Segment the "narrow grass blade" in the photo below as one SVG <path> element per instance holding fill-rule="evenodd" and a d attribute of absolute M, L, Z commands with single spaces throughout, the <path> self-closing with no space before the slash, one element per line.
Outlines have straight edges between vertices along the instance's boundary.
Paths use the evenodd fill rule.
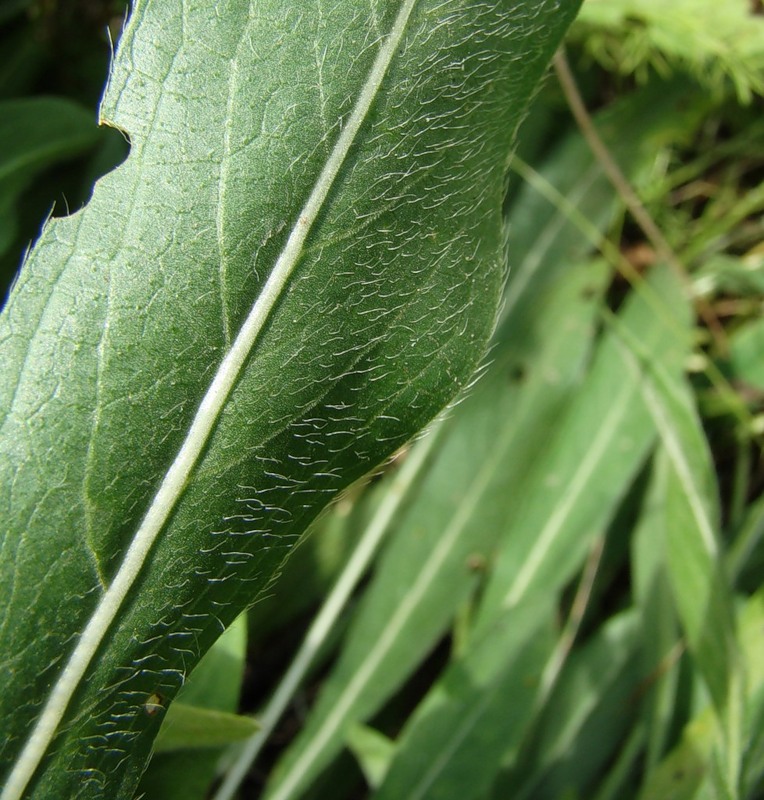
<path fill-rule="evenodd" d="M 639 800 L 697 800 L 719 796 L 710 772 L 719 742 L 719 729 L 718 714 L 709 701 L 685 727 L 679 742 L 649 777 L 639 796 Z M 760 589 L 740 607 L 737 617 L 741 656 L 747 680 L 745 703 L 744 737 L 740 797 L 754 797 L 764 775 L 764 645 L 761 633 L 764 622 L 764 590 Z"/>
<path fill-rule="evenodd" d="M 220 748 L 231 743 L 240 742 L 252 736 L 259 728 L 257 720 L 251 717 L 194 706 L 177 700 L 169 708 L 161 729 L 155 741 L 155 753 L 165 753 L 191 749 Z"/>
<path fill-rule="evenodd" d="M 629 610 L 611 618 L 576 652 L 572 654 L 546 707 L 535 746 L 521 763 L 501 777 L 494 787 L 493 798 L 499 800 L 510 797 L 514 800 L 558 800 L 562 797 L 587 797 L 592 795 L 592 783 L 613 757 L 637 716 L 633 693 L 642 675 L 639 660 L 635 658 L 639 640 L 639 622 L 635 611 Z"/>
<path fill-rule="evenodd" d="M 624 361 L 619 340 L 611 332 L 601 341 L 587 378 L 568 409 L 558 417 L 543 443 L 544 455 L 536 459 L 520 490 L 514 495 L 512 512 L 506 523 L 507 531 L 481 605 L 480 619 L 485 623 L 534 592 L 558 591 L 577 571 L 593 538 L 604 530 L 655 440 L 655 427 L 641 395 L 641 377 Z M 622 325 L 639 337 L 647 351 L 674 373 L 681 369 L 689 342 L 682 334 L 682 316 L 687 323 L 688 311 L 681 287 L 667 271 L 656 272 L 642 292 L 633 292 L 620 315 Z"/>
<path fill-rule="evenodd" d="M 641 659 L 646 680 L 640 697 L 646 737 L 645 771 L 648 775 L 665 754 L 675 707 L 680 661 L 684 646 L 668 573 L 666 549 L 669 535 L 665 510 L 669 467 L 663 450 L 659 449 L 651 467 L 650 481 L 636 528 L 633 533 L 631 548 L 631 574 L 634 604 L 639 611 L 642 636 Z"/>
<path fill-rule="evenodd" d="M 730 797 L 737 797 L 742 759 L 742 698 L 744 690 L 735 626 L 730 578 L 727 574 L 719 533 L 718 490 L 708 445 L 688 387 L 681 376 L 672 375 L 644 349 L 643 343 L 618 325 L 617 330 L 622 337 L 623 360 L 642 378 L 642 391 L 665 453 L 667 469 L 665 503 L 667 541 L 666 550 L 668 574 L 680 619 L 694 660 L 707 685 L 720 718 L 722 770 L 721 781 Z"/>
<path fill-rule="evenodd" d="M 359 724 L 350 728 L 347 735 L 347 746 L 356 758 L 363 772 L 369 786 L 374 789 L 379 788 L 385 778 L 396 751 L 396 746 L 395 742 L 374 729 Z"/>
<path fill-rule="evenodd" d="M 482 796 L 490 787 L 503 762 L 518 747 L 530 719 L 541 674 L 555 644 L 554 608 L 551 597 L 514 610 L 496 623 L 480 642 L 474 642 L 462 658 L 453 661 L 411 718 L 398 741 L 395 758 L 374 800 L 470 800 Z"/>

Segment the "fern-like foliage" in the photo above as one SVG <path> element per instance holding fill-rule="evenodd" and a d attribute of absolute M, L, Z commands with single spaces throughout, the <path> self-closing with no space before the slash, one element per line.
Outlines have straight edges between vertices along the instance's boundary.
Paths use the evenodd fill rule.
<path fill-rule="evenodd" d="M 605 68 L 624 74 L 633 74 L 643 82 L 652 68 L 666 76 L 678 68 L 688 72 L 714 92 L 726 93 L 733 89 L 740 101 L 749 103 L 755 94 L 764 93 L 764 16 L 751 0 L 674 0 L 666 4 L 664 0 L 586 0 L 572 32 L 574 39 L 581 43 L 587 53 Z"/>

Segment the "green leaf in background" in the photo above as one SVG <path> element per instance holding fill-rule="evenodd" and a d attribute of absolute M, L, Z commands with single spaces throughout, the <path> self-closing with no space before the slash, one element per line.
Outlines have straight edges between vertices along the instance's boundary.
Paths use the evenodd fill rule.
<path fill-rule="evenodd" d="M 169 708 L 154 744 L 155 753 L 173 752 L 178 750 L 216 748 L 247 739 L 259 729 L 256 719 L 226 712 L 200 708 L 176 700 Z"/>
<path fill-rule="evenodd" d="M 348 730 L 346 738 L 348 748 L 354 754 L 362 769 L 368 784 L 374 788 L 378 788 L 384 779 L 395 753 L 395 743 L 379 732 L 367 726 L 358 724 L 353 726 Z"/>
<path fill-rule="evenodd" d="M 746 387 L 748 391 L 757 394 L 760 401 L 764 399 L 764 360 L 761 355 L 764 350 L 764 319 L 760 318 L 752 321 L 737 331 L 730 344 L 729 365 L 731 375 L 734 380 L 742 382 Z"/>
<path fill-rule="evenodd" d="M 760 496 L 756 502 L 752 503 L 740 524 L 734 545 L 730 550 L 729 558 L 730 564 L 730 573 L 736 577 L 739 584 L 749 587 L 750 591 L 756 591 L 760 584 L 760 571 L 764 565 L 764 496 Z"/>
<path fill-rule="evenodd" d="M 101 115 L 131 137 L 132 153 L 123 165 L 100 181 L 84 211 L 48 224 L 25 266 L 0 321 L 3 373 L 0 388 L 3 541 L 0 547 L 0 581 L 4 594 L 0 624 L 3 800 L 31 797 L 130 798 L 145 764 L 161 715 L 146 713 L 156 695 L 169 702 L 203 652 L 268 583 L 292 544 L 331 497 L 397 449 L 468 381 L 492 329 L 504 270 L 502 203 L 508 154 L 527 101 L 578 5 L 577 0 L 465 5 L 461 1 L 305 3 L 267 0 L 251 8 L 246 4 L 137 3 L 122 35 Z"/>
<path fill-rule="evenodd" d="M 686 726 L 680 743 L 651 775 L 639 796 L 640 800 L 692 800 L 700 795 L 706 776 L 708 764 L 712 757 L 716 733 L 716 726 L 711 709 L 706 709 L 706 712 Z"/>
<path fill-rule="evenodd" d="M 543 161 L 542 174 L 536 179 L 521 167 L 519 159 L 512 161 L 517 185 L 509 212 L 508 252 L 510 275 L 503 306 L 506 317 L 526 298 L 526 291 L 536 282 L 562 280 L 570 264 L 583 260 L 600 244 L 603 230 L 611 223 L 618 207 L 615 190 L 579 132 L 575 131 L 562 139 Z M 653 179 L 655 154 L 668 146 L 687 142 L 707 111 L 707 99 L 686 79 L 678 77 L 667 81 L 657 80 L 600 112 L 595 119 L 598 130 L 612 153 L 632 181 L 641 182 Z M 532 128 L 531 134 L 541 135 Z"/>
<path fill-rule="evenodd" d="M 720 718 L 721 747 L 724 791 L 734 798 L 739 790 L 743 721 L 742 698 L 744 690 L 736 638 L 733 602 L 725 569 L 719 530 L 718 492 L 710 453 L 688 386 L 666 370 L 630 331 L 621 331 L 625 341 L 624 360 L 641 375 L 644 397 L 666 453 L 666 561 L 670 583 L 689 648 L 706 683 Z"/>
<path fill-rule="evenodd" d="M 16 234 L 17 224 L 16 204 L 20 195 L 40 172 L 53 164 L 82 154 L 93 149 L 100 139 L 100 133 L 91 113 L 76 103 L 60 98 L 38 97 L 0 101 L 0 257 L 4 254 L 12 243 Z"/>
<path fill-rule="evenodd" d="M 639 612 L 642 638 L 641 658 L 644 674 L 650 676 L 643 687 L 642 700 L 647 743 L 645 772 L 649 774 L 665 753 L 671 731 L 676 705 L 679 678 L 679 657 L 683 649 L 680 640 L 680 628 L 668 572 L 666 547 L 668 539 L 666 507 L 667 473 L 668 467 L 663 449 L 659 449 L 653 458 L 649 484 L 638 521 L 632 536 L 631 555 L 631 575 L 634 603 Z"/>
<path fill-rule="evenodd" d="M 760 588 L 755 594 L 748 599 L 738 613 L 738 628 L 746 682 L 744 762 L 741 791 L 742 796 L 751 796 L 756 789 L 761 787 L 764 776 L 764 638 L 761 633 L 764 628 L 764 588 Z"/>
<path fill-rule="evenodd" d="M 689 800 L 715 795 L 709 772 L 709 765 L 713 762 L 714 750 L 719 744 L 718 717 L 710 703 L 706 702 L 685 727 L 679 742 L 647 780 L 639 796 L 639 800 Z M 745 757 L 743 761 L 744 773 L 740 788 L 740 797 L 754 797 L 764 775 L 764 738 L 762 724 L 764 717 L 764 640 L 761 634 L 764 624 L 764 589 L 760 589 L 738 609 L 737 626 L 747 682 L 745 702 Z"/>
<path fill-rule="evenodd" d="M 533 593 L 561 590 L 580 567 L 589 545 L 606 527 L 655 440 L 655 428 L 640 393 L 641 378 L 626 362 L 613 333 L 602 340 L 586 380 L 543 443 L 545 454 L 530 467 L 507 525 L 508 534 L 504 539 L 481 604 L 481 618 L 485 623 Z M 662 362 L 672 374 L 681 370 L 689 347 L 688 325 L 689 315 L 682 288 L 666 270 L 651 273 L 647 284 L 631 294 L 619 317 L 625 327 L 639 336 L 646 352 Z"/>
<path fill-rule="evenodd" d="M 590 370 L 545 438 L 531 435 L 537 449 L 536 460 L 527 464 L 527 475 L 512 482 L 518 494 L 510 493 L 513 503 L 504 509 L 504 533 L 499 542 L 497 558 L 480 601 L 476 630 L 470 637 L 472 649 L 490 632 L 494 620 L 525 604 L 527 597 L 554 597 L 572 576 L 596 533 L 604 531 L 655 438 L 655 427 L 641 397 L 639 381 L 629 377 L 630 368 L 620 353 L 616 336 L 610 332 L 599 344 Z M 664 270 L 651 273 L 649 284 L 637 287 L 621 313 L 622 325 L 640 333 L 642 342 L 651 349 L 652 357 L 678 373 L 689 349 L 687 305 L 681 287 L 670 273 Z M 474 746 L 493 729 L 503 724 L 507 743 L 531 725 L 538 704 L 533 703 L 511 724 L 501 712 L 509 700 L 491 705 L 473 737 L 466 734 L 449 756 L 458 765 L 461 756 L 475 764 Z M 593 760 L 588 773 L 580 757 L 572 758 L 560 786 L 551 775 L 537 774 L 532 780 L 556 787 L 543 792 L 551 799 L 563 790 L 566 781 L 580 781 L 581 791 L 597 773 L 616 744 L 612 714 L 596 724 L 604 743 L 585 746 L 602 756 Z M 542 709 L 557 723 L 575 724 L 575 716 L 584 713 L 586 704 L 580 705 L 581 691 L 571 694 L 572 717 L 558 711 L 555 696 L 538 698 Z M 490 756 L 485 749 L 481 772 L 493 775 L 511 755 L 502 749 Z M 628 675 L 619 677 L 620 694 L 632 692 L 643 667 L 636 661 Z M 524 781 L 519 774 L 503 785 L 510 794 L 520 789 Z M 620 658 L 620 663 L 631 663 L 637 642 L 632 634 L 631 650 Z M 629 715 L 623 715 L 620 731 L 625 731 L 637 712 L 636 706 Z M 593 692 L 593 702 L 601 702 L 601 693 Z M 533 556 L 541 541 L 545 552 Z M 536 787 L 523 796 L 537 797 Z M 547 664 L 541 663 L 537 668 L 540 674 Z M 453 781 L 444 781 L 444 787 L 453 785 Z M 438 685 L 431 693 L 437 697 Z M 522 578 L 529 570 L 533 576 Z"/>
<path fill-rule="evenodd" d="M 496 800 L 511 797 L 515 800 L 556 800 L 567 797 L 591 797 L 590 783 L 613 755 L 632 724 L 636 711 L 633 692 L 640 676 L 640 665 L 635 656 L 638 639 L 638 624 L 634 612 L 625 612 L 611 617 L 579 651 L 572 655 L 546 707 L 537 741 L 532 751 L 532 768 L 523 762 L 495 783 L 492 797 Z"/>

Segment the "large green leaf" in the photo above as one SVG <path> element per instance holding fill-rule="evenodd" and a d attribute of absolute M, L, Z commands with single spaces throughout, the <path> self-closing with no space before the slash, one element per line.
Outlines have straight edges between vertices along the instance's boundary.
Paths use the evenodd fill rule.
<path fill-rule="evenodd" d="M 428 420 L 469 378 L 492 328 L 503 272 L 502 198 L 510 143 L 528 98 L 578 4 L 577 0 L 480 4 L 435 0 L 222 3 L 198 2 L 137 3 L 120 43 L 101 115 L 130 135 L 133 149 L 125 164 L 101 181 L 85 211 L 48 225 L 19 278 L 0 325 L 3 369 L 0 404 L 3 410 L 0 580 L 4 593 L 0 625 L 3 800 L 22 797 L 130 797 L 163 714 L 147 713 L 156 694 L 170 700 L 201 653 L 268 582 L 290 545 L 333 495 L 395 449 Z"/>

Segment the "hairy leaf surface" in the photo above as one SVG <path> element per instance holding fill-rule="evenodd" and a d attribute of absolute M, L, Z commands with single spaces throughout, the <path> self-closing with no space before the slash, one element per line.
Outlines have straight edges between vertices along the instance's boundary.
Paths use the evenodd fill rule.
<path fill-rule="evenodd" d="M 101 181 L 85 211 L 49 224 L 26 265 L 0 322 L 1 516 L 6 523 L 0 548 L 1 798 L 131 797 L 164 709 L 201 653 L 270 580 L 289 547 L 332 496 L 392 452 L 435 414 L 469 378 L 493 326 L 503 270 L 502 200 L 510 142 L 529 95 L 578 4 L 577 0 L 473 2 L 466 0 L 322 0 L 215 2 L 137 2 L 122 39 L 102 108 L 102 117 L 131 136 L 132 152 L 125 164 Z"/>

